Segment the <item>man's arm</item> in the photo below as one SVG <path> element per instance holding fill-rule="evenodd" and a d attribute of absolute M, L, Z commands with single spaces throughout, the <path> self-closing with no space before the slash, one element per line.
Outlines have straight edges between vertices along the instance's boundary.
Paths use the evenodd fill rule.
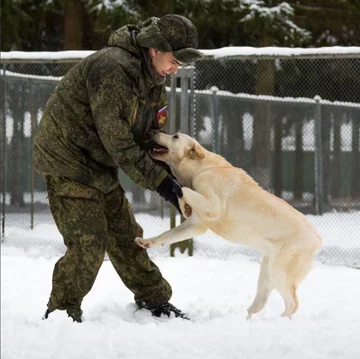
<path fill-rule="evenodd" d="M 136 120 L 136 114 L 138 103 L 138 99 L 132 91 L 132 82 L 125 73 L 119 63 L 113 58 L 103 58 L 102 60 L 107 64 L 101 64 L 101 67 L 93 66 L 89 74 L 87 82 L 91 109 L 95 125 L 104 146 L 114 160 L 134 182 L 144 187 L 154 190 L 164 180 L 167 175 L 166 171 L 159 165 L 155 163 L 147 152 L 143 151 L 135 141 L 131 129 L 132 121 Z"/>

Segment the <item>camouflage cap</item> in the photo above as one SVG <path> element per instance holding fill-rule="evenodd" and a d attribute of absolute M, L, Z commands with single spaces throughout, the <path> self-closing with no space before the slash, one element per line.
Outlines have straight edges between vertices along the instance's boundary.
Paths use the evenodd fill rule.
<path fill-rule="evenodd" d="M 152 17 L 148 19 L 143 23 L 137 36 L 138 45 L 149 48 L 155 48 L 158 50 L 165 52 L 172 52 L 178 60 L 184 63 L 190 63 L 202 58 L 203 54 L 197 49 L 198 45 L 198 34 L 194 25 L 190 20 L 183 16 L 175 14 L 169 14 L 160 18 Z"/>

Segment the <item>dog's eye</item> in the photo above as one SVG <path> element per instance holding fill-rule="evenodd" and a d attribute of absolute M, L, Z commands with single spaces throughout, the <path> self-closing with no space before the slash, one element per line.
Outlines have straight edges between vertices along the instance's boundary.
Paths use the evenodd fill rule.
<path fill-rule="evenodd" d="M 175 134 L 175 136 L 174 134 L 172 138 L 175 139 L 179 139 L 179 138 L 178 134 Z"/>

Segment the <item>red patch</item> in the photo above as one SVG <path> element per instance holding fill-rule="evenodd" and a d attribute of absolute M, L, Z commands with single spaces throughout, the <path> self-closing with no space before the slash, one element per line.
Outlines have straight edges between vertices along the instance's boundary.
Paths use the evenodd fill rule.
<path fill-rule="evenodd" d="M 166 105 L 157 112 L 157 120 L 159 125 L 162 126 L 166 123 L 167 119 L 167 105 Z"/>

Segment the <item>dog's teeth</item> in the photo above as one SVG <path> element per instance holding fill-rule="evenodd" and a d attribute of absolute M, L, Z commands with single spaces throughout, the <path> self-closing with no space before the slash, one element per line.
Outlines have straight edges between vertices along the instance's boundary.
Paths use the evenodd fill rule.
<path fill-rule="evenodd" d="M 166 149 L 158 148 L 154 148 L 153 152 L 160 153 L 165 153 L 168 151 Z"/>

